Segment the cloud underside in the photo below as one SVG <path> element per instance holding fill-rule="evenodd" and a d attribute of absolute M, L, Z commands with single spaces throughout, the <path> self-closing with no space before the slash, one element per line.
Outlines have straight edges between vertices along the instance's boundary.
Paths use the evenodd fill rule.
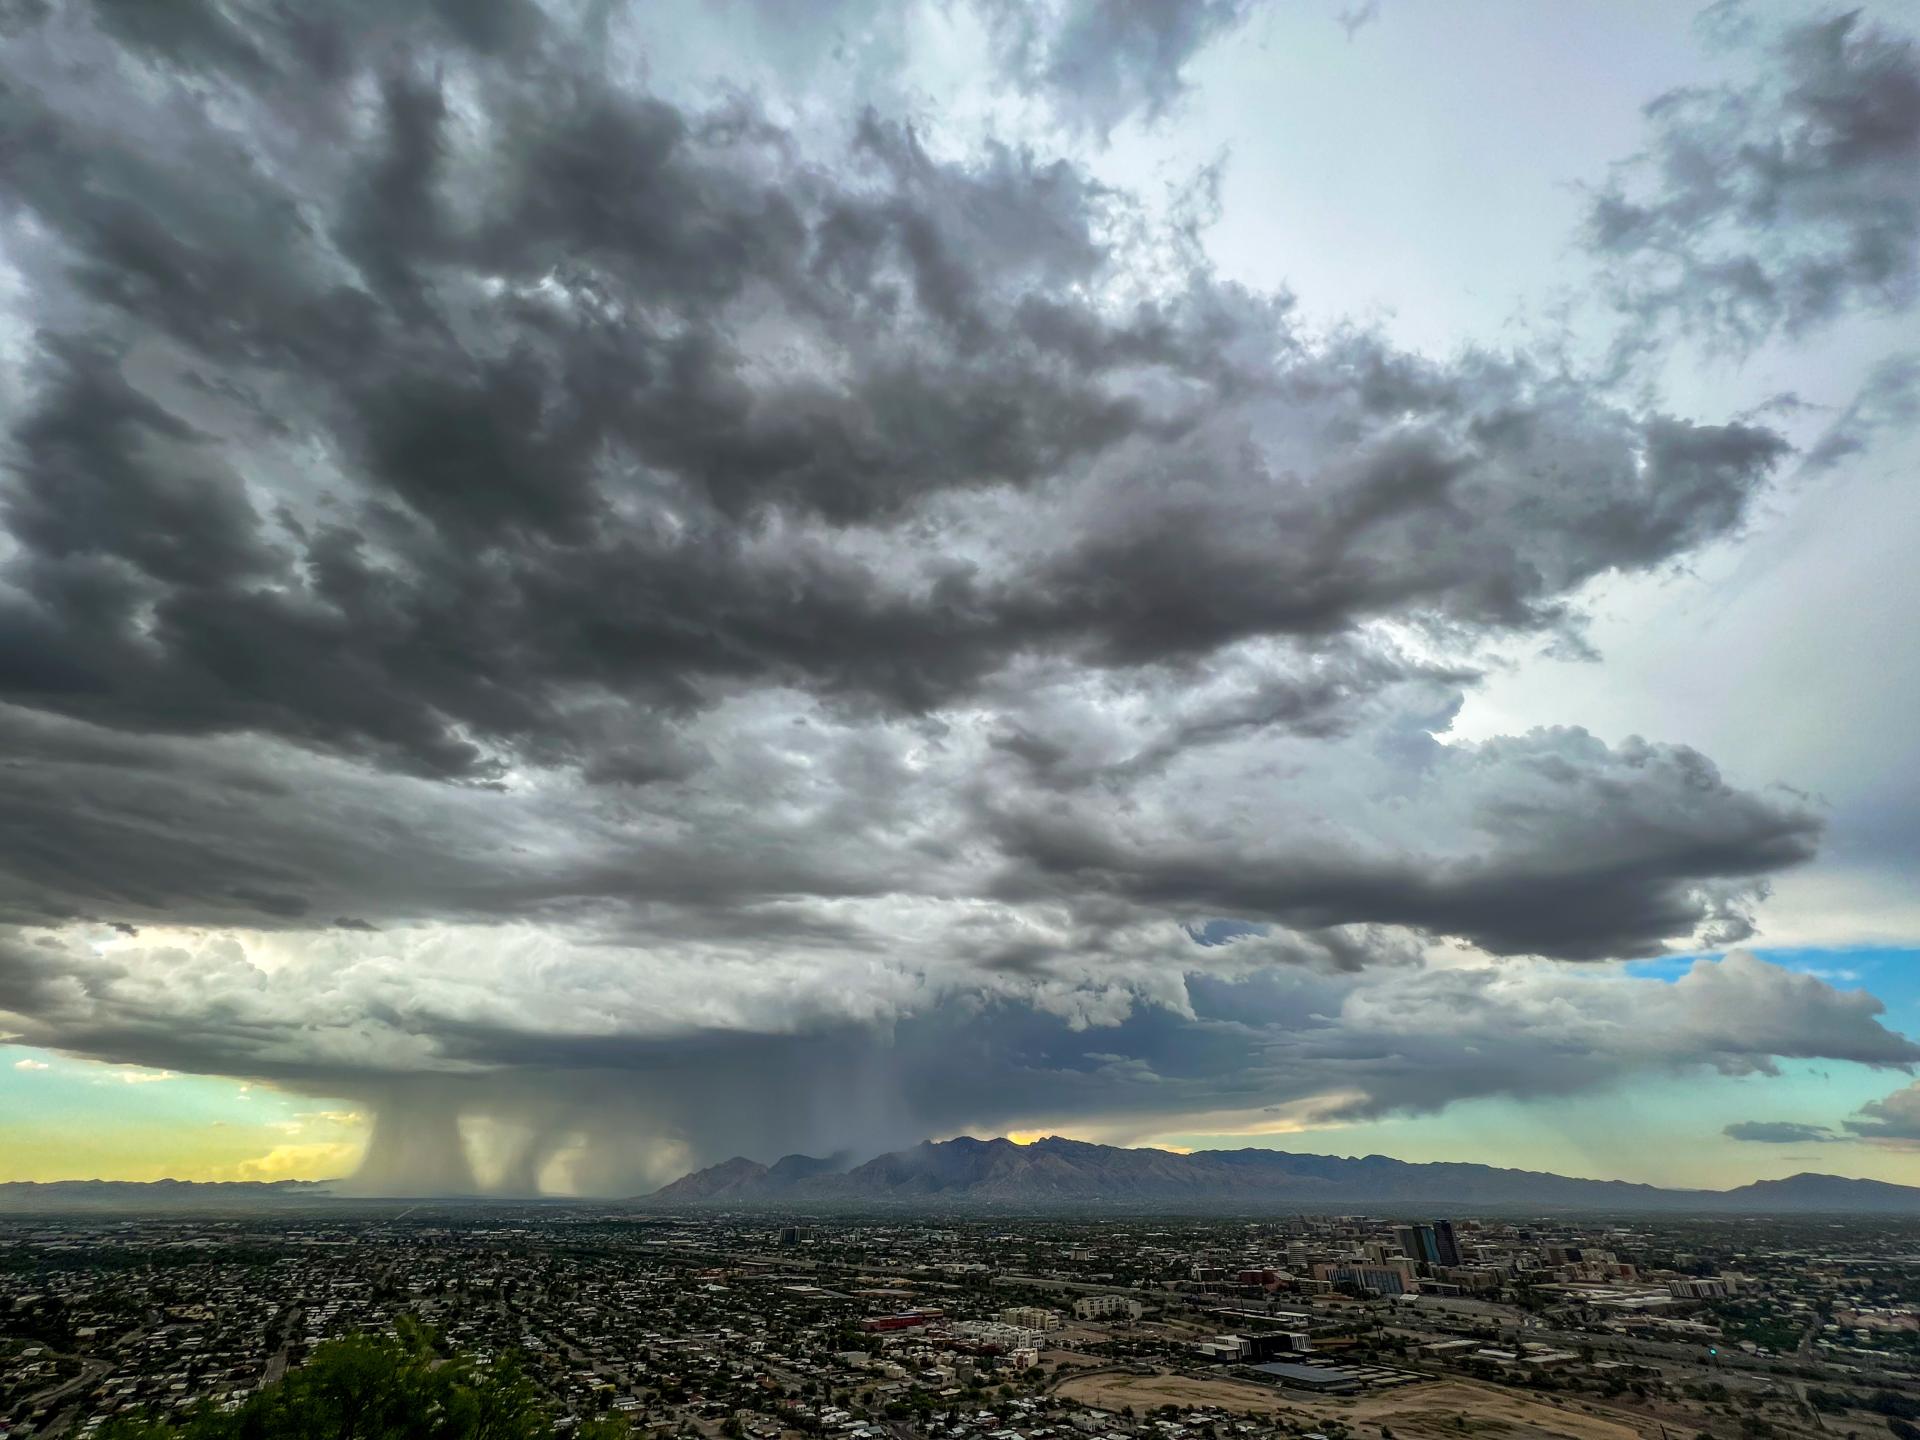
<path fill-rule="evenodd" d="M 566 1154 L 569 1187 L 618 1194 L 660 1183 L 696 1160 L 801 1149 L 875 1151 L 933 1134 L 1064 1126 L 1123 1143 L 1187 1134 L 1275 1137 L 1488 1098 L 1533 1100 L 1580 1094 L 1650 1074 L 1772 1075 L 1783 1059 L 1827 1058 L 1896 1071 L 1920 1063 L 1920 1046 L 1886 1027 L 1879 1001 L 1738 952 L 1665 983 L 1535 961 L 1502 967 L 1336 969 L 1270 948 L 1186 971 L 1167 953 L 1123 982 L 987 983 L 964 971 L 905 975 L 875 967 L 827 970 L 864 1013 L 824 1003 L 822 976 L 739 959 L 697 967 L 636 964 L 633 954 L 606 947 L 568 949 L 531 934 L 511 948 L 456 934 L 369 940 L 345 933 L 317 946 L 247 951 L 224 935 L 167 954 L 128 948 L 88 958 L 43 947 L 7 955 L 0 1005 L 32 1012 L 26 1042 L 115 1057 L 165 1072 L 188 1068 L 263 1077 L 289 1090 L 344 1095 L 378 1116 L 362 1183 L 369 1191 L 530 1190 L 555 1156 Z M 735 1007 L 726 1026 L 702 1026 L 717 991 Z M 477 1154 L 461 1127 L 478 1119 L 492 1128 Z"/>
<path fill-rule="evenodd" d="M 9 466 L 0 570 L 1 1013 L 32 1042 L 116 1060 L 512 1112 L 549 1138 L 599 1124 L 557 1090 L 688 1133 L 738 1111 L 822 1137 L 856 1117 L 883 1133 L 1031 1115 L 1036 1085 L 1068 1114 L 1209 1112 L 1311 1101 L 1340 1116 L 1609 1082 L 1631 1064 L 1765 1068 L 1779 1055 L 1910 1062 L 1869 1001 L 1744 960 L 1697 969 L 1674 994 L 1727 993 L 1726 1013 L 1648 1013 L 1657 1041 L 1509 1037 L 1559 994 L 1580 1027 L 1650 1003 L 1637 982 L 1422 966 L 1449 941 L 1493 955 L 1593 961 L 1744 940 L 1770 876 L 1814 853 L 1819 816 L 1795 795 L 1738 788 L 1691 748 L 1552 728 L 1471 745 L 1440 739 L 1495 644 L 1580 645 L 1581 598 L 1597 581 L 1666 568 L 1737 532 L 1789 447 L 1769 428 L 1666 415 L 1519 355 L 1422 360 L 1361 329 L 1307 335 L 1286 304 L 1217 277 L 1187 231 L 1070 164 L 1004 145 L 951 157 L 874 110 L 802 129 L 743 96 L 697 110 L 637 88 L 625 41 L 500 3 L 382 7 L 381 25 L 273 6 L 63 7 L 20 22 L 0 58 L 0 342 Z M 1130 7 L 1071 5 L 988 17 L 1009 82 L 1053 93 L 1064 124 L 1097 135 L 1176 101 L 1186 60 L 1248 9 L 1215 2 L 1140 21 Z M 1486 1052 L 1393 1010 L 1396 992 L 1487 1025 Z M 390 1120 L 377 1152 L 453 1153 Z M 1196 947 L 1193 932 L 1224 919 L 1231 943 Z"/>

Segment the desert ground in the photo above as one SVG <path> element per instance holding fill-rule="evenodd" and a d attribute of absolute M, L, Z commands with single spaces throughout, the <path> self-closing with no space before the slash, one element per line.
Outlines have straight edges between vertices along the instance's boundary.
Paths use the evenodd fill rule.
<path fill-rule="evenodd" d="M 1130 1405 L 1139 1414 L 1165 1404 L 1212 1407 L 1243 1414 L 1295 1414 L 1320 1421 L 1337 1420 L 1358 1431 L 1391 1430 L 1395 1440 L 1458 1440 L 1458 1436 L 1486 1440 L 1530 1440 L 1534 1437 L 1559 1437 L 1563 1440 L 1658 1440 L 1658 1425 L 1636 1424 L 1632 1417 L 1611 1412 L 1595 1414 L 1501 1389 L 1453 1380 L 1419 1384 L 1353 1399 L 1292 1400 L 1258 1384 L 1234 1380 L 1167 1376 L 1106 1375 L 1069 1378 L 1057 1388 L 1064 1397 L 1114 1411 Z"/>

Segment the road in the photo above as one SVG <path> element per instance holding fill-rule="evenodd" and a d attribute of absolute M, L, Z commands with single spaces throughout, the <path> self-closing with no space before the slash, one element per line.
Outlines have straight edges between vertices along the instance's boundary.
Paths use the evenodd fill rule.
<path fill-rule="evenodd" d="M 1792 1382 L 1792 1389 L 1815 1429 L 1824 1431 L 1826 1427 L 1821 1412 L 1811 1403 L 1806 1382 L 1797 1379 Z M 1814 1337 L 1818 1331 L 1820 1322 L 1817 1318 L 1809 1321 L 1795 1352 L 1796 1359 L 1801 1365 L 1817 1364 L 1812 1349 Z"/>
<path fill-rule="evenodd" d="M 1876 1384 L 1893 1388 L 1914 1389 L 1920 1381 L 1914 1374 L 1852 1365 L 1844 1374 L 1834 1373 L 1812 1347 L 1817 1322 L 1803 1336 L 1800 1346 L 1792 1355 L 1752 1355 L 1722 1348 L 1711 1358 L 1706 1352 L 1709 1342 L 1677 1342 L 1599 1332 L 1573 1331 L 1537 1326 L 1520 1329 L 1520 1336 L 1531 1343 L 1549 1343 L 1573 1350 L 1584 1344 L 1611 1354 L 1641 1359 L 1685 1362 L 1699 1366 L 1770 1374 L 1778 1367 L 1792 1366 L 1820 1370 L 1838 1384 Z M 1477 1327 L 1463 1316 L 1458 1323 L 1448 1323 L 1449 1312 L 1427 1302 L 1406 1307 L 1395 1323 L 1405 1326 L 1417 1315 L 1421 1325 L 1455 1333 L 1472 1334 Z M 1510 1310 L 1499 1329 L 1513 1331 Z M 1500 1317 L 1488 1313 L 1481 1320 L 1499 1322 Z"/>
<path fill-rule="evenodd" d="M 96 1384 L 113 1370 L 113 1366 L 105 1361 L 83 1357 L 62 1355 L 49 1351 L 54 1358 L 76 1359 L 82 1368 L 79 1374 L 26 1397 L 25 1405 L 30 1409 L 46 1406 L 50 1407 L 71 1396 Z M 43 1440 L 55 1440 L 71 1426 L 77 1406 L 70 1406 L 51 1416 L 46 1425 L 39 1433 Z"/>

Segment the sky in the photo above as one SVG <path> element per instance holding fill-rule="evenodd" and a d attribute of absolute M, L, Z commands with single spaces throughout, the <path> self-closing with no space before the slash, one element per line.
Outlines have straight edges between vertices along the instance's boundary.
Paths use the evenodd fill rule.
<path fill-rule="evenodd" d="M 1201 0 L 734 0 L 625 6 L 594 0 L 187 0 L 165 7 L 13 1 L 0 19 L 0 1179 L 337 1179 L 361 1194 L 633 1194 L 728 1156 L 878 1151 L 960 1133 L 1463 1160 L 1700 1188 L 1812 1170 L 1920 1183 L 1920 667 L 1912 557 L 1920 537 L 1920 10 L 1904 5 Z"/>

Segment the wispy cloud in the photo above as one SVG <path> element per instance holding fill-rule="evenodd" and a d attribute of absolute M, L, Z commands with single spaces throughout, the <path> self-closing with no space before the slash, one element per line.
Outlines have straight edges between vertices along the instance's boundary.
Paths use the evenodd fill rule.
<path fill-rule="evenodd" d="M 178 1078 L 173 1071 L 122 1068 L 116 1070 L 110 1079 L 101 1081 L 96 1083 L 119 1083 L 127 1085 L 145 1085 L 167 1082 Z"/>
<path fill-rule="evenodd" d="M 1828 1143 L 1842 1140 L 1847 1137 L 1836 1134 L 1828 1126 L 1795 1122 L 1773 1122 L 1749 1121 L 1730 1124 L 1725 1127 L 1723 1132 L 1728 1138 L 1745 1142 L 1773 1144 Z"/>

